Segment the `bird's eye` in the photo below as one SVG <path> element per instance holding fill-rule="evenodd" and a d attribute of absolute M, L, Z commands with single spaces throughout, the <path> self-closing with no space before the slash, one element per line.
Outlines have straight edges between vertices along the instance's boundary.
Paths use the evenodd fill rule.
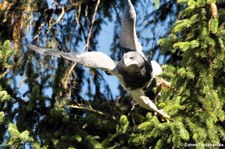
<path fill-rule="evenodd" d="M 133 56 L 129 58 L 132 60 L 135 58 Z"/>

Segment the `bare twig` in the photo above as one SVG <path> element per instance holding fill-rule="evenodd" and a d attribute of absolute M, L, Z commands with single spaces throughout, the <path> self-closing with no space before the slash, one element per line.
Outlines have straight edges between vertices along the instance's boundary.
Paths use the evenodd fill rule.
<path fill-rule="evenodd" d="M 97 12 L 100 2 L 100 0 L 98 0 L 96 5 L 95 8 L 94 14 L 91 22 L 91 26 L 89 32 L 86 44 L 84 49 L 88 49 L 89 48 L 90 40 L 93 28 L 95 20 L 95 19 Z"/>
<path fill-rule="evenodd" d="M 62 83 L 64 88 L 67 88 L 67 84 L 71 75 L 73 70 L 76 65 L 76 62 L 74 63 L 73 64 L 70 68 L 68 73 L 67 73 L 65 77 L 65 81 Z"/>
<path fill-rule="evenodd" d="M 80 1 L 75 3 L 74 3 L 70 6 L 66 8 L 66 12 L 70 11 L 77 8 L 78 7 L 80 7 L 83 2 L 84 1 Z"/>
<path fill-rule="evenodd" d="M 93 109 L 91 106 L 92 105 L 86 106 L 80 104 L 76 105 L 71 105 L 67 107 L 77 109 L 89 111 L 95 113 L 99 115 L 104 116 L 113 120 L 115 120 L 117 119 L 113 116 L 106 114 L 101 111 Z"/>
<path fill-rule="evenodd" d="M 50 26 L 49 28 L 47 32 L 48 34 L 54 25 L 55 25 L 61 20 L 65 13 L 65 8 L 66 7 L 62 6 L 62 11 L 60 15 L 55 22 L 51 24 L 49 22 Z"/>
<path fill-rule="evenodd" d="M 7 70 L 2 74 L 1 73 L 1 77 L 5 77 L 6 75 L 9 71 L 9 69 L 5 69 Z"/>
<path fill-rule="evenodd" d="M 62 8 L 62 12 L 56 21 L 56 23 L 58 23 L 64 15 L 65 13 L 65 9 L 63 5 Z"/>
<path fill-rule="evenodd" d="M 91 107 L 80 106 L 76 105 L 72 105 L 70 106 L 69 107 L 69 108 L 73 108 L 78 109 L 85 110 L 96 113 L 100 115 L 104 115 L 104 113 L 100 111 L 96 110 Z"/>
<path fill-rule="evenodd" d="M 95 20 L 95 19 L 97 12 L 100 2 L 100 0 L 98 0 L 96 5 L 95 8 L 94 14 L 91 22 L 91 25 L 87 39 L 86 44 L 84 47 L 84 49 L 82 52 L 86 51 L 84 50 L 86 49 L 90 48 L 89 47 L 89 46 L 91 35 L 93 28 Z M 69 77 L 72 72 L 72 71 L 76 65 L 76 63 L 74 63 L 71 67 L 69 71 L 67 77 L 66 75 L 66 79 L 64 83 L 63 83 L 64 87 L 66 84 L 65 83 L 67 83 Z M 77 23 L 80 24 L 79 19 L 80 15 L 79 12 L 76 18 Z"/>
<path fill-rule="evenodd" d="M 80 20 L 81 9 L 81 5 L 78 6 L 78 11 L 77 11 L 75 19 L 76 19 L 77 24 L 81 24 L 80 23 L 79 19 Z"/>
<path fill-rule="evenodd" d="M 76 19 L 76 23 L 79 24 L 80 27 L 84 37 L 85 41 L 87 41 L 87 37 L 85 33 L 84 28 L 80 21 L 81 9 L 81 3 L 79 7 L 78 6 L 78 11 L 77 11 L 75 19 Z"/>

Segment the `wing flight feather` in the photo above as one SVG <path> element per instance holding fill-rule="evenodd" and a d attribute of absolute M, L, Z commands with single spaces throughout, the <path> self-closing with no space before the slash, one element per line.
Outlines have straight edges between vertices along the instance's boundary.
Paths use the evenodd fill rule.
<path fill-rule="evenodd" d="M 105 54 L 104 53 L 95 51 L 91 52 L 85 52 L 80 54 L 76 54 L 72 53 L 59 51 L 46 48 L 42 48 L 34 45 L 29 44 L 25 44 L 28 48 L 39 53 L 43 55 L 48 55 L 58 57 L 62 57 L 66 59 L 71 61 L 76 62 L 86 67 L 93 68 L 97 68 L 102 69 L 111 73 L 114 69 L 116 67 L 116 63 L 108 56 Z"/>
<path fill-rule="evenodd" d="M 144 56 L 143 52 L 142 51 L 142 47 L 139 41 L 138 40 L 136 32 L 136 13 L 134 8 L 130 0 L 127 0 L 127 4 L 125 4 L 125 7 L 123 15 L 121 24 L 120 39 L 120 46 L 127 49 L 134 50 L 140 54 Z"/>

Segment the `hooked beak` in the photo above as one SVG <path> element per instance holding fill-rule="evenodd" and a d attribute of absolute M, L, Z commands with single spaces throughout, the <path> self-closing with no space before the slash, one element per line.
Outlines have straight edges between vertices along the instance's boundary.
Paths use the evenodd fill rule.
<path fill-rule="evenodd" d="M 124 65 L 127 67 L 132 66 L 130 65 L 135 65 L 136 63 L 137 62 L 129 58 L 125 58 L 127 59 L 124 59 Z"/>
<path fill-rule="evenodd" d="M 132 64 L 132 61 L 131 60 L 127 58 L 128 59 L 124 59 L 124 63 L 126 67 Z"/>

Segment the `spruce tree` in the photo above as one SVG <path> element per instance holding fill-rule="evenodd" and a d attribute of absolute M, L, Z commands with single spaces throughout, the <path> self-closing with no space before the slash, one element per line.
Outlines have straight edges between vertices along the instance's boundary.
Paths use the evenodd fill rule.
<path fill-rule="evenodd" d="M 170 65 L 164 65 L 165 72 L 163 76 L 171 82 L 170 88 L 162 90 L 162 94 L 158 100 L 158 106 L 164 109 L 172 118 L 169 122 L 163 121 L 154 115 L 148 113 L 147 120 L 145 120 L 138 125 L 138 133 L 132 130 L 133 134 L 128 131 L 129 135 L 129 140 L 140 147 L 146 148 L 150 147 L 157 148 L 163 148 L 167 147 L 172 148 L 183 148 L 187 147 L 204 148 L 212 147 L 217 148 L 225 146 L 225 105 L 224 107 L 225 99 L 225 69 L 224 62 L 225 58 L 224 37 L 225 29 L 224 8 L 220 7 L 221 2 L 201 0 L 180 0 L 177 2 L 186 7 L 182 12 L 172 28 L 169 35 L 158 42 L 162 48 L 162 52 L 167 53 L 175 54 L 180 57 L 180 61 L 176 62 L 176 66 Z"/>
<path fill-rule="evenodd" d="M 163 88 L 155 104 L 171 116 L 170 120 L 166 121 L 154 113 L 137 106 L 131 111 L 132 106 L 130 97 L 121 92 L 121 96 L 111 101 L 108 87 L 98 71 L 90 70 L 93 76 L 85 77 L 83 68 L 76 67 L 74 76 L 68 77 L 72 64 L 61 59 L 53 60 L 49 57 L 42 57 L 23 48 L 18 49 L 18 43 L 14 47 L 9 40 L 16 42 L 21 40 L 25 41 L 21 29 L 25 32 L 32 28 L 35 41 L 42 45 L 46 39 L 50 45 L 56 42 L 59 50 L 67 50 L 73 47 L 78 48 L 80 43 L 86 40 L 97 1 L 86 0 L 80 1 L 66 1 L 52 4 L 56 7 L 49 9 L 46 2 L 38 0 L 29 3 L 18 1 L 4 1 L 0 8 L 0 27 L 5 29 L 0 31 L 0 135 L 0 147 L 11 148 L 83 148 L 141 148 L 183 148 L 190 147 L 201 148 L 225 146 L 225 76 L 224 58 L 225 16 L 224 2 L 212 0 L 178 0 L 178 5 L 172 0 L 161 4 L 159 9 L 150 14 L 145 14 L 144 19 L 146 23 L 140 35 L 149 27 L 157 35 L 157 24 L 162 21 L 164 24 L 170 14 L 172 19 L 179 12 L 175 23 L 166 37 L 158 41 L 160 46 L 154 45 L 152 51 L 154 52 L 161 49 L 162 54 L 166 56 L 167 64 L 163 65 L 164 71 L 163 78 L 171 83 L 170 88 Z M 112 20 L 112 12 L 116 11 L 115 32 L 114 40 L 112 44 L 112 57 L 120 56 L 118 39 L 119 25 L 119 7 L 123 8 L 123 1 L 101 1 L 93 28 L 92 36 L 90 44 L 90 49 L 97 49 L 98 36 L 105 19 Z M 92 78 L 96 88 L 96 95 L 91 95 L 87 97 L 94 100 L 87 101 L 80 96 L 84 81 L 90 82 Z M 158 38 L 143 37 L 144 44 L 149 45 Z M 59 23 L 54 23 L 65 9 L 65 18 Z M 105 87 L 106 92 L 101 93 L 100 87 Z M 50 97 L 48 93 L 49 89 L 53 92 Z M 26 87 L 21 92 L 20 85 Z M 139 1 L 143 6 L 147 2 Z M 138 21 L 138 26 L 144 22 Z M 30 24 L 29 20 L 34 20 Z M 154 93 L 157 88 L 153 88 Z"/>

